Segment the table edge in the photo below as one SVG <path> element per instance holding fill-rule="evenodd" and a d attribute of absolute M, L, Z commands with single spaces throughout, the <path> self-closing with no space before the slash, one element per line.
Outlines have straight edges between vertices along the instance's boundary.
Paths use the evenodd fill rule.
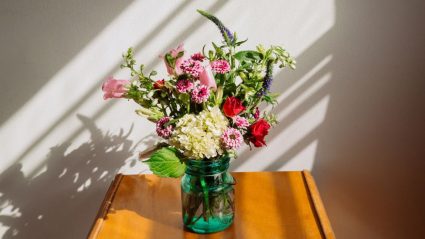
<path fill-rule="evenodd" d="M 312 205 L 313 206 L 319 223 L 322 230 L 323 235 L 325 239 L 335 239 L 335 235 L 333 231 L 328 217 L 326 212 L 314 179 L 311 174 L 308 170 L 303 170 L 301 173 L 307 189 Z"/>
<path fill-rule="evenodd" d="M 105 219 L 108 212 L 112 203 L 121 181 L 125 175 L 121 174 L 117 174 L 114 179 L 111 183 L 105 196 L 100 207 L 92 225 L 89 233 L 87 237 L 87 239 L 96 239 L 103 225 L 104 219 Z"/>

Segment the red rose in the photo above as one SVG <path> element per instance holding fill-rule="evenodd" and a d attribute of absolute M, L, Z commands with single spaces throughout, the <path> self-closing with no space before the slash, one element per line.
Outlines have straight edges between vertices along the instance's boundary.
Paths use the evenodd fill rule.
<path fill-rule="evenodd" d="M 163 79 L 161 80 L 159 80 L 155 82 L 153 86 L 155 90 L 156 89 L 159 89 L 163 87 L 165 83 L 165 80 Z"/>
<path fill-rule="evenodd" d="M 254 145 L 256 147 L 261 147 L 267 144 L 265 143 L 264 138 L 267 135 L 270 128 L 270 124 L 265 120 L 261 118 L 250 126 L 248 130 L 249 130 L 249 135 L 250 133 L 249 139 Z"/>
<path fill-rule="evenodd" d="M 225 115 L 229 117 L 233 117 L 245 110 L 245 108 L 242 104 L 242 101 L 235 97 L 227 97 L 227 98 L 223 106 L 223 111 Z"/>

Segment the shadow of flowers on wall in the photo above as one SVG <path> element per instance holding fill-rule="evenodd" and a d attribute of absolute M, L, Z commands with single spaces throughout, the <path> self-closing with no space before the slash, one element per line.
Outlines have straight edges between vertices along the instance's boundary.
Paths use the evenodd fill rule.
<path fill-rule="evenodd" d="M 70 143 L 62 143 L 52 148 L 42 166 L 45 170 L 35 176 L 24 176 L 21 163 L 16 163 L 7 169 L 0 177 L 0 210 L 7 209 L 8 215 L 0 215 L 0 222 L 9 228 L 3 238 L 84 238 L 88 232 L 108 186 L 125 160 L 133 156 L 135 144 L 127 138 L 132 131 L 132 127 L 126 133 L 122 130 L 117 134 L 103 133 L 92 120 L 82 115 L 77 116 L 91 135 L 90 140 L 75 149 L 70 149 Z"/>

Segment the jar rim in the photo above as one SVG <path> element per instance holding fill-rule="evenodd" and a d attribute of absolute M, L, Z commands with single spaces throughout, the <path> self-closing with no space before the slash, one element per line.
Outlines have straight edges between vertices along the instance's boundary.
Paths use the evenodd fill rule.
<path fill-rule="evenodd" d="M 219 158 L 214 160 L 200 160 L 188 159 L 186 162 L 186 172 L 187 174 L 196 175 L 209 175 L 221 173 L 225 172 L 229 167 L 230 160 L 230 156 L 228 155 L 224 155 Z"/>

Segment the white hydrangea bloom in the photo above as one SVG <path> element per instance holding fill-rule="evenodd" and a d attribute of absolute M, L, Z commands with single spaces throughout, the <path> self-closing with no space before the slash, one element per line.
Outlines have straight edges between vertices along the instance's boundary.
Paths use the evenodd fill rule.
<path fill-rule="evenodd" d="M 204 110 L 197 115 L 188 114 L 179 119 L 177 123 L 174 131 L 170 139 L 170 144 L 183 152 L 184 156 L 194 159 L 212 158 L 223 154 L 220 138 L 225 130 L 227 129 L 228 123 L 227 118 L 223 115 L 218 107 L 215 107 L 208 110 Z"/>

